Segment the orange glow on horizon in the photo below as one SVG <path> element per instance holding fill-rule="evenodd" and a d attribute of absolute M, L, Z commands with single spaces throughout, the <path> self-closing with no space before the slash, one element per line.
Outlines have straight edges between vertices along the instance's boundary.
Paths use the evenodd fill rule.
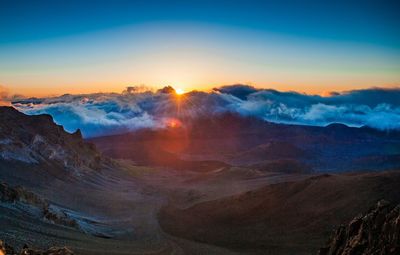
<path fill-rule="evenodd" d="M 295 91 L 300 93 L 320 95 L 323 96 L 329 95 L 330 92 L 340 92 L 359 89 L 365 89 L 373 87 L 392 88 L 398 87 L 399 84 L 391 82 L 382 82 L 384 83 L 373 82 L 365 83 L 361 85 L 361 83 L 346 84 L 338 83 L 341 85 L 330 84 L 326 84 L 326 86 L 321 86 L 320 83 L 313 82 L 309 83 L 288 83 L 268 82 L 264 83 L 250 82 L 238 82 L 228 81 L 230 82 L 206 83 L 187 83 L 185 86 L 175 89 L 176 95 L 180 97 L 191 91 L 199 91 L 210 92 L 214 88 L 226 85 L 235 84 L 244 84 L 252 86 L 259 89 L 273 89 L 284 92 L 289 91 Z M 29 86 L 16 86 L 8 85 L 0 86 L 0 93 L 1 91 L 1 87 L 8 91 L 10 95 L 20 95 L 24 97 L 51 97 L 60 96 L 64 94 L 80 94 L 103 93 L 122 93 L 128 86 L 132 86 L 132 84 L 143 84 L 141 83 L 131 83 L 127 82 L 121 83 L 106 83 L 101 82 L 88 85 L 81 84 L 53 86 L 51 87 L 37 85 Z M 165 85 L 159 84 L 161 85 L 154 85 L 146 86 L 153 92 Z M 162 84 L 172 84 L 167 82 L 166 82 Z"/>

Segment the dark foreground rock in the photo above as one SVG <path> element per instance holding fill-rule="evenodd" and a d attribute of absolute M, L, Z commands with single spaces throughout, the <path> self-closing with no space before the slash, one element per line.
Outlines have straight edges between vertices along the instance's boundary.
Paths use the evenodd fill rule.
<path fill-rule="evenodd" d="M 26 247 L 27 248 L 22 249 L 20 255 L 73 255 L 74 253 L 69 249 L 65 247 L 52 247 L 47 250 L 39 250 Z"/>
<path fill-rule="evenodd" d="M 14 247 L 12 247 L 1 240 L 0 241 L 0 255 L 4 255 L 15 254 L 15 252 L 13 248 Z"/>
<path fill-rule="evenodd" d="M 400 204 L 395 206 L 386 201 L 382 200 L 366 214 L 355 217 L 347 226 L 342 225 L 335 231 L 327 246 L 319 250 L 319 255 L 393 255 L 400 254 Z"/>
<path fill-rule="evenodd" d="M 0 255 L 52 255 L 74 255 L 74 254 L 71 250 L 66 247 L 52 247 L 46 250 L 34 249 L 30 248 L 25 245 L 23 249 L 18 253 L 10 246 L 2 241 L 1 239 L 0 242 Z"/>

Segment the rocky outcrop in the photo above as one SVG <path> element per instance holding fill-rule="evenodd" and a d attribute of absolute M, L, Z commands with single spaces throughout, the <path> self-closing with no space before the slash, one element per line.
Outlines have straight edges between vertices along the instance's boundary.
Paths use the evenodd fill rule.
<path fill-rule="evenodd" d="M 79 229 L 79 225 L 76 220 L 71 218 L 64 212 L 51 206 L 49 206 L 43 210 L 43 217 L 45 220 L 54 224 L 67 226 Z"/>
<path fill-rule="evenodd" d="M 35 194 L 31 192 L 20 186 L 12 187 L 7 184 L 8 183 L 0 182 L 0 201 L 5 202 L 13 203 L 18 202 L 20 202 L 34 206 L 44 210 L 49 207 L 48 203 L 46 201 Z"/>
<path fill-rule="evenodd" d="M 23 248 L 20 254 L 21 255 L 74 255 L 74 253 L 69 249 L 65 247 L 52 247 L 46 250 L 33 249 L 31 248 L 26 247 L 24 248 Z"/>
<path fill-rule="evenodd" d="M 46 221 L 54 224 L 68 226 L 68 227 L 79 228 L 79 226 L 76 220 L 72 219 L 65 213 L 61 210 L 54 206 L 48 203 L 48 202 L 32 192 L 31 192 L 20 186 L 12 187 L 7 184 L 3 182 L 0 182 L 0 202 L 11 203 L 20 203 L 24 204 L 38 208 L 42 218 Z"/>
<path fill-rule="evenodd" d="M 65 132 L 62 126 L 56 125 L 50 115 L 42 115 L 30 116 L 22 113 L 11 107 L 0 107 L 0 160 L 17 161 L 32 164 L 47 163 L 60 165 L 71 173 L 79 175 L 86 170 L 93 169 L 98 169 L 101 165 L 103 160 L 93 144 L 88 143 L 83 140 L 80 130 L 72 134 Z"/>
<path fill-rule="evenodd" d="M 387 201 L 381 200 L 367 214 L 355 217 L 347 226 L 342 225 L 335 231 L 327 246 L 319 250 L 319 255 L 393 255 L 400 254 L 400 205 L 394 206 Z"/>
<path fill-rule="evenodd" d="M 16 252 L 13 247 L 12 247 L 1 240 L 0 241 L 0 255 L 74 255 L 74 254 L 71 250 L 66 247 L 52 247 L 46 250 L 44 250 L 29 248 L 26 244 L 23 248 L 19 253 Z"/>

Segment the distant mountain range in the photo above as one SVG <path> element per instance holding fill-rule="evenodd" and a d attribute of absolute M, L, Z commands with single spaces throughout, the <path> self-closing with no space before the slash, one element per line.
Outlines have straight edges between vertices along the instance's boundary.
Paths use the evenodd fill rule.
<path fill-rule="evenodd" d="M 334 124 L 324 127 L 318 127 L 269 123 L 255 118 L 241 116 L 229 113 L 216 115 L 188 120 L 178 127 L 171 127 L 164 129 L 143 129 L 129 133 L 88 139 L 96 145 L 102 152 L 110 157 L 130 159 L 140 164 L 153 165 L 174 166 L 184 161 L 189 165 L 189 161 L 213 162 L 218 167 L 223 164 L 242 166 L 252 166 L 262 170 L 268 170 L 273 166 L 287 169 L 290 165 L 308 172 L 335 172 L 373 170 L 387 170 L 400 167 L 400 132 L 396 131 L 385 132 L 365 127 L 359 128 L 348 127 L 342 124 Z"/>

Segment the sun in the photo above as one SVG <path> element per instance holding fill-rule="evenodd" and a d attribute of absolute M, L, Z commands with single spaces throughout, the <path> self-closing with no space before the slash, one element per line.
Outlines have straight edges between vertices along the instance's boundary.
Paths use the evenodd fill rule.
<path fill-rule="evenodd" d="M 175 88 L 175 92 L 177 95 L 181 95 L 185 93 L 186 92 L 182 89 L 181 88 L 177 88 L 176 90 Z"/>

